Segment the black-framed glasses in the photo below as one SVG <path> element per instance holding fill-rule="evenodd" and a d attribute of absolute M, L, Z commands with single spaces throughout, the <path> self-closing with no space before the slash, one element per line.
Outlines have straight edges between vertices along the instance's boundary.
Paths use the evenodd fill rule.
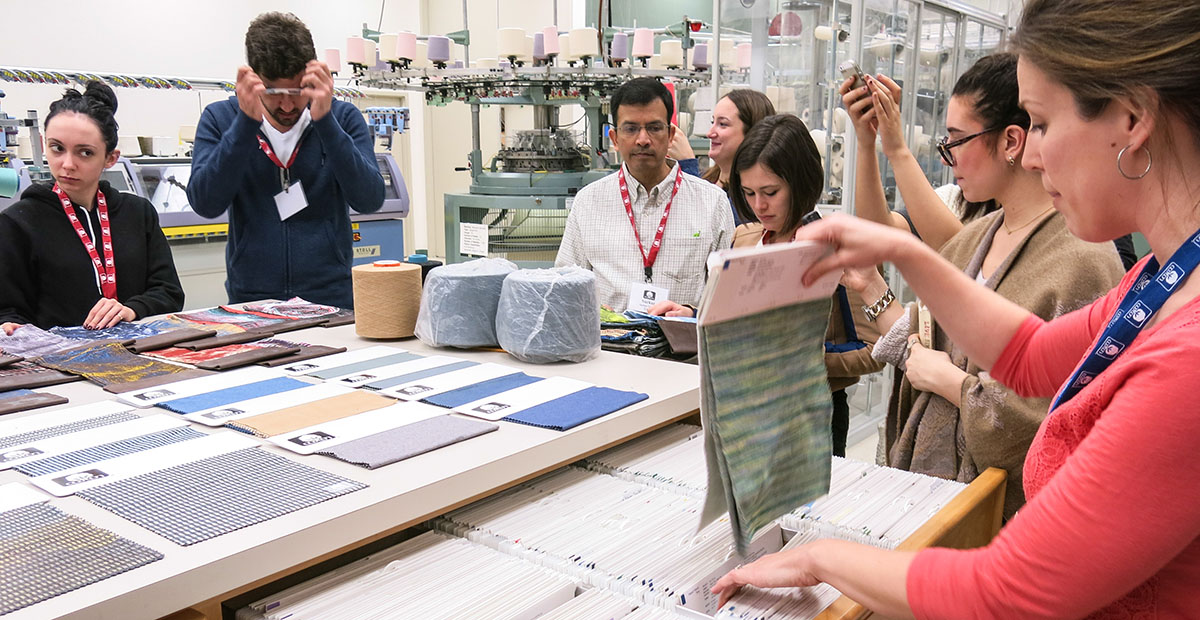
<path fill-rule="evenodd" d="M 939 154 L 943 162 L 948 166 L 954 167 L 957 163 L 951 149 L 962 145 L 977 137 L 1002 129 L 1002 127 L 994 127 L 953 141 L 949 141 L 949 136 L 943 136 L 936 146 Z"/>

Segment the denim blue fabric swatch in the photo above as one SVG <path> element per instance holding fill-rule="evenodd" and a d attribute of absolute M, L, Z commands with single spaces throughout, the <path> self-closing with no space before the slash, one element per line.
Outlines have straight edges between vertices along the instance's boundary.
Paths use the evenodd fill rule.
<path fill-rule="evenodd" d="M 180 414 L 188 414 L 236 402 L 310 386 L 312 384 L 288 377 L 280 377 L 272 379 L 222 389 L 211 392 L 157 403 L 156 406 L 161 407 Z"/>
<path fill-rule="evenodd" d="M 649 398 L 648 394 L 617 390 L 610 388 L 594 386 L 585 389 L 530 408 L 503 418 L 505 420 L 560 431 L 564 431 L 621 409 L 625 407 Z"/>
<path fill-rule="evenodd" d="M 499 377 L 423 399 L 423 402 L 447 408 L 454 408 L 471 402 L 541 380 L 542 378 L 528 375 L 524 373 L 515 373 L 510 375 Z"/>

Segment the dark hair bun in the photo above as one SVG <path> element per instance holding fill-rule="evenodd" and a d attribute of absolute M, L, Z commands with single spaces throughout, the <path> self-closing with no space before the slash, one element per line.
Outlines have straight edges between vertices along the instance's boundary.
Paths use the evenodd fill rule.
<path fill-rule="evenodd" d="M 87 82 L 84 96 L 110 109 L 110 114 L 115 114 L 118 105 L 115 93 L 110 87 L 102 82 L 95 80 Z"/>

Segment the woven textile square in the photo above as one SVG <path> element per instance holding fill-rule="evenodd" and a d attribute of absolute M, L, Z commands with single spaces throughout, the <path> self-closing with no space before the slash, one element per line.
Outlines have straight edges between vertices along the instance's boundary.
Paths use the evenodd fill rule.
<path fill-rule="evenodd" d="M 65 372 L 84 376 L 101 386 L 138 381 L 153 377 L 186 372 L 187 368 L 139 356 L 130 352 L 118 343 L 105 343 L 71 349 L 67 351 L 46 354 L 34 360 L 37 364 Z"/>
<path fill-rule="evenodd" d="M 0 616 L 164 558 L 161 553 L 135 543 L 44 503 L 39 503 L 0 513 L 0 610 Z"/>
<path fill-rule="evenodd" d="M 31 442 L 108 425 L 137 419 L 141 417 L 131 412 L 120 412 L 112 414 L 90 418 L 52 427 L 6 436 L 0 436 L 0 449 L 26 444 Z"/>
<path fill-rule="evenodd" d="M 207 435 L 190 427 L 177 427 L 144 435 L 125 439 L 28 462 L 14 467 L 19 472 L 31 477 L 43 476 L 65 470 L 192 439 L 205 437 Z"/>
<path fill-rule="evenodd" d="M 739 552 L 744 552 L 755 532 L 790 511 L 829 492 L 832 452 L 830 429 L 832 404 L 824 362 L 824 338 L 832 302 L 827 298 L 766 311 L 749 317 L 700 327 L 701 404 L 709 479 L 703 522 L 728 510 Z"/>
<path fill-rule="evenodd" d="M 78 496 L 181 545 L 186 546 L 284 515 L 363 488 L 367 485 L 300 464 L 258 448 L 247 448 L 122 480 L 78 492 Z"/>

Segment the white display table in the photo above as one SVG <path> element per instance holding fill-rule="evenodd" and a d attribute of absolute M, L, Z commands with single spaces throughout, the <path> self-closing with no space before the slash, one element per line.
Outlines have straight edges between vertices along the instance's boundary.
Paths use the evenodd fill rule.
<path fill-rule="evenodd" d="M 179 617 L 219 619 L 221 601 L 528 479 L 691 415 L 699 407 L 697 366 L 605 352 L 583 364 L 526 365 L 503 352 L 433 350 L 414 339 L 386 343 L 420 353 L 439 353 L 515 366 L 532 375 L 573 377 L 608 387 L 647 393 L 651 398 L 563 433 L 502 421 L 500 430 L 372 471 L 320 456 L 301 457 L 263 442 L 267 450 L 369 485 L 366 489 L 184 548 L 77 497 L 50 500 L 53 505 L 164 554 L 165 559 L 7 615 L 5 620 L 62 618 L 113 619 L 156 618 L 191 608 Z M 328 329 L 314 328 L 283 335 L 288 340 L 354 348 L 380 343 L 356 337 L 353 325 Z M 115 398 L 91 383 L 80 382 L 40 389 L 69 397 L 68 407 Z M 0 472 L 0 483 L 26 480 L 15 471 Z M 42 409 L 17 415 L 34 415 L 54 410 Z M 197 426 L 208 433 L 218 430 Z"/>

